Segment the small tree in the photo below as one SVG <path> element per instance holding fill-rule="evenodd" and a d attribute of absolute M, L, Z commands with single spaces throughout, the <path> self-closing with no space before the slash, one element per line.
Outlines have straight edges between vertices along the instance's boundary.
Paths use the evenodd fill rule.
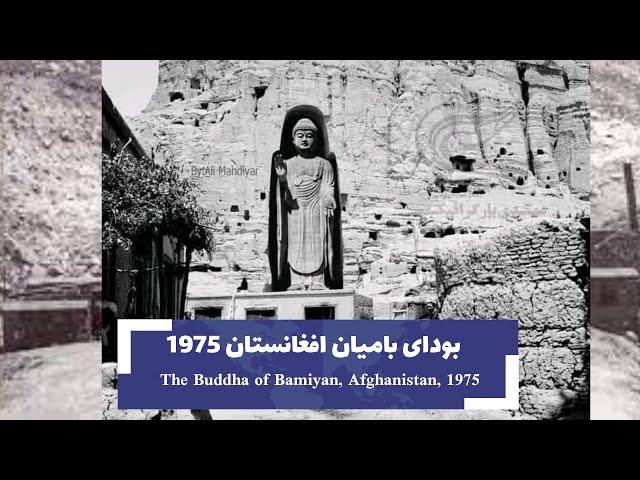
<path fill-rule="evenodd" d="M 178 166 L 172 160 L 162 165 L 157 165 L 150 161 L 137 159 L 123 151 L 113 156 L 103 154 L 102 160 L 103 190 L 102 216 L 103 220 L 103 250 L 110 250 L 120 246 L 128 249 L 138 241 L 150 236 L 155 237 L 166 235 L 174 237 L 187 248 L 187 272 L 192 250 L 211 252 L 213 248 L 213 238 L 211 229 L 206 227 L 211 221 L 209 211 L 199 207 L 196 195 L 198 188 L 196 184 L 187 178 L 180 178 Z M 190 410 L 196 419 L 212 419 L 209 410 Z M 184 283 L 181 304 L 183 304 L 187 280 L 187 276 Z"/>
<path fill-rule="evenodd" d="M 138 159 L 127 153 L 121 152 L 112 156 L 103 154 L 102 166 L 103 178 L 103 250 L 110 253 L 119 248 L 150 252 L 149 248 L 162 252 L 162 239 L 165 235 L 178 240 L 176 253 L 186 246 L 186 260 L 178 268 L 183 272 L 181 293 L 175 302 L 165 294 L 160 296 L 160 310 L 166 312 L 165 308 L 170 308 L 171 314 L 183 316 L 191 255 L 194 250 L 212 252 L 213 244 L 212 230 L 207 226 L 211 220 L 211 213 L 199 206 L 197 198 L 198 187 L 192 180 L 180 177 L 180 169 L 173 160 L 158 166 L 148 159 Z M 138 306 L 148 315 L 156 316 L 155 289 L 138 291 L 135 286 L 140 279 L 140 270 L 133 268 L 126 284 L 120 284 L 113 278 L 115 289 L 120 285 L 128 285 L 127 303 L 119 315 L 138 315 Z M 169 277 L 165 276 L 163 254 L 157 256 L 158 261 L 157 270 L 161 287 Z M 178 270 L 171 270 L 170 275 L 177 275 Z"/>
<path fill-rule="evenodd" d="M 211 213 L 199 206 L 196 195 L 199 186 L 187 178 L 180 178 L 179 167 L 174 161 L 168 161 L 161 166 L 149 161 L 139 160 L 127 153 L 121 152 L 111 157 L 104 153 L 102 158 L 103 192 L 102 212 L 103 222 L 103 249 L 108 249 L 118 246 L 129 248 L 133 242 L 149 234 L 173 236 L 189 250 L 212 252 L 213 238 L 211 229 L 206 226 L 211 220 Z"/>

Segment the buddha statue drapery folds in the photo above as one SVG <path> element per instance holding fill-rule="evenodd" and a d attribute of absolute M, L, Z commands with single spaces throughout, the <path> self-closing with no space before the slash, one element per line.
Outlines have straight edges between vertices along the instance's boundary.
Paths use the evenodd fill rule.
<path fill-rule="evenodd" d="M 286 114 L 282 131 L 280 149 L 272 155 L 269 215 L 269 245 L 268 249 L 272 280 L 272 291 L 294 290 L 342 289 L 342 245 L 340 195 L 336 157 L 330 152 L 326 125 L 322 112 L 314 106 L 302 105 L 291 109 Z"/>

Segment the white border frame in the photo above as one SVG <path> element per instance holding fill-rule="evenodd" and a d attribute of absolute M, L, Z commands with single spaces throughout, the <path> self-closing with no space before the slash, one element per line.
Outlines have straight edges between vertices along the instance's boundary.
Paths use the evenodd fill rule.
<path fill-rule="evenodd" d="M 464 410 L 519 410 L 519 355 L 505 355 L 505 398 L 464 398 Z M 172 331 L 173 321 L 169 319 L 118 319 L 118 357 L 117 370 L 118 374 L 131 374 L 131 332 L 136 331 Z"/>
<path fill-rule="evenodd" d="M 464 398 L 464 410 L 470 410 L 480 409 L 487 410 L 519 410 L 519 355 L 505 355 L 505 398 Z"/>
<path fill-rule="evenodd" d="M 131 374 L 131 331 L 172 331 L 172 319 L 118 319 L 118 331 L 117 335 L 118 349 L 117 374 Z"/>

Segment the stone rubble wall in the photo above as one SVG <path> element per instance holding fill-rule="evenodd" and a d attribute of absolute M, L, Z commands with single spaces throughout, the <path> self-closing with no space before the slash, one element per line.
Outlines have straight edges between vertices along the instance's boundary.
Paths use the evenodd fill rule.
<path fill-rule="evenodd" d="M 588 283 L 587 244 L 585 228 L 577 221 L 553 219 L 531 219 L 487 233 L 476 235 L 455 235 L 435 250 L 436 283 L 441 307 L 439 319 L 514 319 L 519 321 L 520 388 L 520 407 L 523 412 L 543 418 L 549 418 L 587 409 L 588 401 L 588 313 L 585 288 Z"/>

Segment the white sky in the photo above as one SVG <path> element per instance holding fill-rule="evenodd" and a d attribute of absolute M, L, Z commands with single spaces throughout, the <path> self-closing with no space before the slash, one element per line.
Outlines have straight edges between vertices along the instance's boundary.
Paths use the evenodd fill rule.
<path fill-rule="evenodd" d="M 116 107 L 123 116 L 134 116 L 141 112 L 147 105 L 158 83 L 158 60 L 102 60 L 102 84 Z"/>

